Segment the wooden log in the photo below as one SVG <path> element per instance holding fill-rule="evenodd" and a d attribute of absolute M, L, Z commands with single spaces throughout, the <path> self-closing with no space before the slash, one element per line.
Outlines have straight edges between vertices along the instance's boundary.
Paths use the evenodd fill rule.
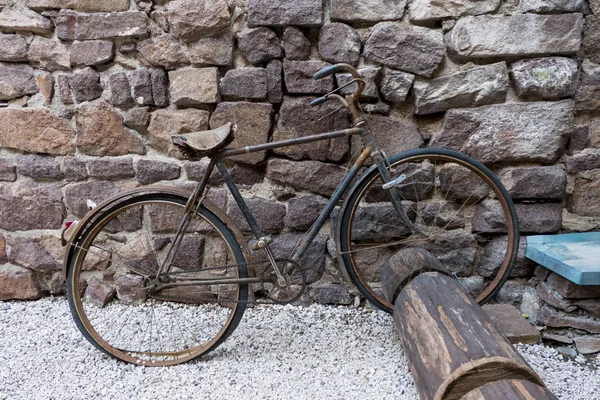
<path fill-rule="evenodd" d="M 528 381 L 512 379 L 514 380 L 504 380 L 491 382 L 466 394 L 460 400 L 495 400 L 499 399 L 522 400 L 559 400 L 548 389 Z"/>
<path fill-rule="evenodd" d="M 393 303 L 404 286 L 412 279 L 422 273 L 434 271 L 450 275 L 449 271 L 429 252 L 419 248 L 405 248 L 391 256 L 382 266 L 381 275 L 382 288 L 387 301 Z"/>
<path fill-rule="evenodd" d="M 473 390 L 492 382 L 509 379 L 525 380 L 544 387 L 544 383 L 508 341 L 495 327 L 480 307 L 453 278 L 436 272 L 422 273 L 406 284 L 395 301 L 394 318 L 420 397 L 424 400 L 457 400 Z"/>

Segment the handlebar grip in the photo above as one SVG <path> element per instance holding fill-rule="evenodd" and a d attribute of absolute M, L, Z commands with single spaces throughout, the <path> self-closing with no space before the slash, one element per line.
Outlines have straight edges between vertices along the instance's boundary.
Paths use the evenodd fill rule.
<path fill-rule="evenodd" d="M 335 73 L 339 71 L 341 68 L 339 64 L 335 65 L 329 66 L 320 70 L 313 75 L 314 80 L 315 79 L 320 79 L 326 77 Z"/>
<path fill-rule="evenodd" d="M 315 106 L 322 104 L 328 100 L 328 97 L 323 96 L 315 99 L 309 103 L 310 107 Z"/>

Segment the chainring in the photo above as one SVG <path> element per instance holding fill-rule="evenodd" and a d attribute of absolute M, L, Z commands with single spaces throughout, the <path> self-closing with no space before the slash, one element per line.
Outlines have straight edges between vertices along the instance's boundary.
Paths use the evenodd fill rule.
<path fill-rule="evenodd" d="M 304 272 L 297 263 L 288 259 L 277 259 L 277 265 L 279 266 L 285 282 L 283 285 L 280 283 L 272 265 L 269 265 L 263 274 L 262 288 L 263 294 L 277 304 L 287 304 L 298 300 L 304 292 L 306 288 L 306 280 Z"/>

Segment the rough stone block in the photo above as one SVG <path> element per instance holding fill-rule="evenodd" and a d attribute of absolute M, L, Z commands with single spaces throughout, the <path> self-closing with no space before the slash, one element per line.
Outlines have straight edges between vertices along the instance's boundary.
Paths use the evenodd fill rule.
<path fill-rule="evenodd" d="M 146 150 L 142 140 L 133 133 L 123 126 L 123 117 L 109 104 L 102 100 L 82 105 L 78 110 L 76 118 L 77 132 L 76 144 L 79 151 L 85 154 L 97 156 L 118 156 L 131 153 L 140 154 L 145 154 Z M 102 136 L 97 133 L 102 131 Z"/>
<path fill-rule="evenodd" d="M 293 94 L 324 94 L 333 90 L 333 77 L 330 76 L 316 81 L 313 77 L 314 73 L 332 64 L 320 61 L 293 61 L 285 60 L 283 63 L 284 79 L 288 93 Z"/>
<path fill-rule="evenodd" d="M 403 16 L 407 1 L 405 0 L 331 0 L 331 18 L 334 20 L 346 21 L 352 23 L 379 22 L 383 20 L 400 20 Z"/>
<path fill-rule="evenodd" d="M 116 106 L 120 106 L 127 107 L 135 104 L 131 95 L 131 91 L 129 81 L 125 72 L 118 72 L 110 75 L 108 80 L 108 84 L 110 91 L 110 96 L 109 101 L 112 105 Z"/>
<path fill-rule="evenodd" d="M 85 179 L 89 176 L 87 170 L 86 163 L 80 160 L 75 157 L 65 157 L 62 162 L 61 171 L 67 181 L 76 181 Z"/>
<path fill-rule="evenodd" d="M 136 177 L 139 182 L 144 185 L 151 184 L 163 180 L 171 180 L 179 178 L 181 169 L 178 165 L 171 163 L 152 160 L 145 160 L 143 159 L 138 161 L 137 166 L 137 172 Z"/>
<path fill-rule="evenodd" d="M 344 285 L 338 284 L 328 284 L 330 285 L 317 286 L 312 288 L 312 294 L 315 302 L 322 304 L 338 304 L 347 305 L 352 304 L 352 299 Z"/>
<path fill-rule="evenodd" d="M 268 28 L 260 27 L 261 28 L 247 29 L 237 34 L 238 46 L 244 56 L 253 64 L 263 63 L 275 58 L 281 58 L 283 54 L 279 39 L 274 31 Z"/>
<path fill-rule="evenodd" d="M 69 76 L 69 85 L 73 92 L 75 99 L 78 103 L 89 101 L 97 99 L 102 95 L 103 89 L 100 83 L 100 77 L 98 73 L 90 67 L 83 68 L 85 69 L 78 70 Z"/>
<path fill-rule="evenodd" d="M 330 23 L 321 27 L 319 34 L 318 50 L 323 60 L 333 63 L 347 63 L 352 65 L 356 65 L 360 57 L 361 41 L 357 32 L 351 26 L 341 23 Z"/>
<path fill-rule="evenodd" d="M 110 182 L 91 181 L 67 186 L 65 190 L 65 203 L 68 210 L 78 217 L 83 217 L 89 210 L 85 200 L 89 199 L 98 204 L 104 200 L 118 193 L 120 190 L 114 183 Z"/>
<path fill-rule="evenodd" d="M 506 162 L 552 162 L 563 153 L 569 136 L 574 128 L 573 116 L 575 104 L 569 100 L 557 102 L 511 103 L 507 104 L 484 106 L 472 109 L 453 109 L 446 112 L 442 130 L 434 135 L 430 145 L 434 147 L 446 147 L 463 152 L 485 163 Z"/>
<path fill-rule="evenodd" d="M 419 115 L 430 114 L 447 110 L 453 108 L 466 108 L 504 102 L 508 91 L 508 72 L 506 63 L 502 62 L 471 69 L 463 72 L 426 81 L 416 80 L 413 86 L 415 98 L 415 113 Z"/>
<path fill-rule="evenodd" d="M 517 9 L 517 13 L 537 13 L 541 14 L 548 13 L 567 13 L 574 12 L 589 13 L 589 9 L 586 0 L 555 0 L 551 1 L 541 0 L 520 0 Z"/>
<path fill-rule="evenodd" d="M 172 135 L 176 135 L 182 133 L 186 133 L 208 129 L 209 118 L 210 114 L 208 111 L 192 109 L 176 110 L 166 109 L 163 109 L 152 112 L 148 129 L 148 134 L 150 141 L 150 145 L 157 150 L 166 154 L 178 153 L 178 150 L 174 150 L 171 138 Z"/>
<path fill-rule="evenodd" d="M 28 154 L 17 157 L 18 165 L 17 170 L 19 174 L 30 177 L 36 180 L 53 180 L 62 179 L 63 175 L 58 164 L 54 158 L 50 157 L 33 154 Z"/>
<path fill-rule="evenodd" d="M 204 68 L 187 67 L 173 71 L 169 71 L 168 75 L 170 84 L 170 89 L 171 103 L 180 106 L 189 106 L 214 103 L 219 102 L 219 89 L 218 85 L 219 77 L 219 71 L 216 67 Z"/>
<path fill-rule="evenodd" d="M 39 108 L 24 108 L 20 109 L 16 108 L 0 109 L 0 145 L 16 150 L 57 155 L 73 154 L 75 150 L 73 141 L 75 136 L 74 131 L 67 122 L 61 119 L 49 110 L 45 108 Z"/>
<path fill-rule="evenodd" d="M 510 70 L 511 78 L 514 83 L 517 94 L 523 97 L 538 97 L 544 99 L 556 99 L 573 96 L 576 90 L 579 75 L 577 62 L 573 59 L 561 57 L 550 57 L 530 60 L 523 60 L 512 64 Z"/>
<path fill-rule="evenodd" d="M 166 34 L 156 37 L 152 37 L 138 43 L 137 50 L 143 59 L 148 65 L 160 67 L 171 70 L 181 67 L 189 63 L 188 57 L 185 53 L 179 41 L 171 35 Z"/>
<path fill-rule="evenodd" d="M 583 25 L 582 14 L 545 15 L 527 14 L 520 14 L 506 17 L 500 16 L 485 16 L 468 17 L 460 19 L 449 34 L 447 38 L 449 49 L 458 56 L 464 58 L 482 58 L 519 57 L 549 55 L 562 55 L 573 54 L 580 50 Z M 522 40 L 525 36 L 528 40 Z"/>
<path fill-rule="evenodd" d="M 424 143 L 423 137 L 419 132 L 416 125 L 410 120 L 397 117 L 390 117 L 378 115 L 371 115 L 367 118 L 373 132 L 375 132 L 377 139 L 378 148 L 383 151 L 389 156 L 408 150 L 421 147 Z M 361 140 L 358 136 L 353 136 L 351 140 L 353 149 L 359 149 L 363 147 Z"/>
<path fill-rule="evenodd" d="M 565 298 L 570 299 L 600 298 L 600 286 L 588 286 L 578 285 L 571 281 L 555 273 L 551 273 L 547 279 L 548 284 Z"/>
<path fill-rule="evenodd" d="M 273 108 L 271 104 L 262 103 L 240 102 L 224 102 L 219 104 L 210 119 L 210 127 L 213 129 L 230 122 L 237 126 L 235 138 L 230 147 L 235 148 L 240 148 L 265 143 L 267 142 L 271 126 L 271 116 L 273 112 Z M 265 157 L 265 152 L 255 152 L 250 154 L 231 157 L 230 158 L 239 162 L 251 164 L 256 164 L 262 162 Z"/>
<path fill-rule="evenodd" d="M 168 87 L 169 85 L 167 75 L 165 71 L 161 69 L 152 69 L 150 72 L 150 77 L 152 89 L 152 93 L 154 104 L 158 107 L 165 107 L 169 105 L 169 96 Z"/>
<path fill-rule="evenodd" d="M 567 312 L 573 312 L 578 308 L 571 301 L 567 300 L 562 296 L 555 290 L 553 289 L 551 284 L 547 282 L 540 282 L 536 287 L 536 292 L 540 299 L 545 303 L 559 309 L 563 310 Z"/>
<path fill-rule="evenodd" d="M 59 75 L 57 78 L 57 86 L 61 101 L 66 105 L 73 104 L 73 99 L 70 86 L 69 79 L 68 75 Z"/>
<path fill-rule="evenodd" d="M 149 124 L 150 116 L 149 107 L 136 107 L 127 111 L 127 112 L 124 118 L 124 124 L 128 127 L 142 133 L 147 133 L 147 128 Z"/>
<path fill-rule="evenodd" d="M 338 105 L 331 102 L 319 106 L 319 114 L 308 104 L 314 98 L 298 97 L 285 97 L 280 110 L 280 116 L 273 137 L 274 141 L 286 140 L 329 131 L 344 129 L 349 127 L 347 113 L 339 112 L 319 121 L 320 115 L 325 115 L 337 109 Z M 333 139 L 279 148 L 273 151 L 278 154 L 284 154 L 296 160 L 306 158 L 322 161 L 330 160 L 335 161 L 342 159 L 349 149 L 349 142 L 347 137 Z"/>
<path fill-rule="evenodd" d="M 62 266 L 60 262 L 46 249 L 35 240 L 27 237 L 22 237 L 18 238 L 13 238 L 8 241 L 10 248 L 8 255 L 8 261 L 17 265 L 33 270 L 45 273 L 56 271 L 60 271 Z"/>
<path fill-rule="evenodd" d="M 282 43 L 286 59 L 291 60 L 308 60 L 310 56 L 311 44 L 302 31 L 295 27 L 288 27 L 284 30 L 283 37 L 283 43 Z"/>
<path fill-rule="evenodd" d="M 403 102 L 406 98 L 415 78 L 413 74 L 406 73 L 401 71 L 397 71 L 392 69 L 386 68 L 384 71 L 380 89 L 382 97 L 386 100 L 392 102 Z"/>
<path fill-rule="evenodd" d="M 592 315 L 597 318 L 600 318 L 600 302 L 596 299 L 582 299 L 584 300 L 579 300 L 573 303 L 575 304 L 575 305 L 584 310 Z"/>
<path fill-rule="evenodd" d="M 145 299 L 146 293 L 145 289 L 143 288 L 144 278 L 138 275 L 121 275 L 115 280 L 117 296 L 120 301 L 125 304 L 136 304 L 143 303 Z"/>
<path fill-rule="evenodd" d="M 54 94 L 54 78 L 52 73 L 41 72 L 35 77 L 38 86 L 42 95 L 48 103 L 51 102 L 52 98 Z"/>
<path fill-rule="evenodd" d="M 470 15 L 477 15 L 490 13 L 498 9 L 501 2 L 500 0 L 461 0 L 449 2 L 441 2 L 434 0 L 413 0 L 409 6 L 409 18 L 411 22 L 426 23 L 451 17 L 455 18 Z"/>
<path fill-rule="evenodd" d="M 510 167 L 502 170 L 500 174 L 500 179 L 513 199 L 534 198 L 562 199 L 566 194 L 567 177 L 564 169 L 558 166 L 551 166 L 547 167 Z"/>
<path fill-rule="evenodd" d="M 130 77 L 130 81 L 132 89 L 134 99 L 137 104 L 141 106 L 148 106 L 154 104 L 151 79 L 149 70 L 143 68 L 141 69 L 137 69 L 133 71 Z"/>
<path fill-rule="evenodd" d="M 484 311 L 494 324 L 511 343 L 516 343 L 535 344 L 541 342 L 541 335 L 526 319 L 522 317 L 520 312 L 515 308 L 508 304 L 487 304 L 482 307 Z"/>
<path fill-rule="evenodd" d="M 600 196 L 600 182 L 596 181 L 590 181 L 586 179 L 576 179 L 572 195 L 567 202 L 567 209 L 573 213 L 581 216 L 596 217 L 600 217 L 600 208 L 598 202 L 598 196 Z"/>
<path fill-rule="evenodd" d="M 186 42 L 191 42 L 199 39 L 203 37 L 213 36 L 230 26 L 230 13 L 228 3 L 224 0 L 203 1 L 191 0 L 176 0 L 168 2 L 167 15 L 171 33 Z"/>
<path fill-rule="evenodd" d="M 115 292 L 114 288 L 101 281 L 94 276 L 88 283 L 85 293 L 84 297 L 84 301 L 89 302 L 93 304 L 98 307 L 104 307 L 114 298 Z"/>
<path fill-rule="evenodd" d="M 229 70 L 221 80 L 220 87 L 220 92 L 223 97 L 235 100 L 245 99 L 254 100 L 262 100 L 267 98 L 267 73 L 265 68 L 247 67 L 240 68 Z"/>
<path fill-rule="evenodd" d="M 320 205 L 317 197 L 312 195 L 303 195 L 305 196 L 296 197 L 289 200 L 288 204 L 288 208 L 285 221 L 285 225 L 289 228 L 304 231 L 308 230 L 316 220 L 320 213 Z"/>
<path fill-rule="evenodd" d="M 594 354 L 600 352 L 600 339 L 593 337 L 579 337 L 574 340 L 577 348 L 577 351 L 581 354 Z"/>
<path fill-rule="evenodd" d="M 129 0 L 105 0 L 101 1 L 93 0 L 27 0 L 28 7 L 35 10 L 54 9 L 71 9 L 79 11 L 94 12 L 128 11 L 129 7 Z"/>
<path fill-rule="evenodd" d="M 135 176 L 133 165 L 133 159 L 130 157 L 120 157 L 116 158 L 104 157 L 88 161 L 88 166 L 89 176 L 101 180 L 118 180 Z"/>
<path fill-rule="evenodd" d="M 555 311 L 547 306 L 542 306 L 538 314 L 537 319 L 538 323 L 551 327 L 560 328 L 571 328 L 580 329 L 592 333 L 600 333 L 600 321 L 594 319 L 581 316 L 565 314 L 565 313 Z"/>
<path fill-rule="evenodd" d="M 42 297 L 40 286 L 34 273 L 28 269 L 17 269 L 6 271 L 0 271 L 0 300 L 35 300 Z"/>
<path fill-rule="evenodd" d="M 0 54 L 0 62 L 14 62 L 27 61 L 27 43 L 24 37 L 19 35 L 14 35 L 4 34 L 0 33 L 0 46 L 3 50 Z"/>
<path fill-rule="evenodd" d="M 582 51 L 582 57 L 586 58 L 595 63 L 600 63 L 600 11 L 595 15 L 586 17 L 583 34 Z"/>
<path fill-rule="evenodd" d="M 35 36 L 29 47 L 27 55 L 29 61 L 34 67 L 48 71 L 66 70 L 70 69 L 70 59 L 69 52 L 65 45 L 58 40 L 44 38 L 39 36 Z"/>
<path fill-rule="evenodd" d="M 580 111 L 593 113 L 600 110 L 600 68 L 592 71 L 586 71 L 584 67 L 583 71 L 580 75 L 579 87 L 578 88 L 575 97 L 577 111 Z"/>
<path fill-rule="evenodd" d="M 276 158 L 270 158 L 267 167 L 266 177 L 270 179 L 293 187 L 298 190 L 307 190 L 324 196 L 329 197 L 337 187 L 345 175 L 345 170 L 337 165 L 329 164 L 316 161 L 307 161 L 299 162 Z"/>
<path fill-rule="evenodd" d="M 245 200 L 251 212 L 254 216 L 260 228 L 266 233 L 280 232 L 284 226 L 284 219 L 286 212 L 285 206 L 280 203 L 256 197 L 254 198 L 246 198 Z M 237 204 L 232 204 L 228 213 L 235 223 L 244 231 L 249 232 L 250 228 Z"/>
<path fill-rule="evenodd" d="M 0 31 L 7 32 L 29 32 L 47 36 L 52 34 L 53 28 L 52 21 L 27 8 L 12 8 L 3 10 L 0 14 Z"/>
<path fill-rule="evenodd" d="M 231 64 L 233 59 L 234 39 L 233 35 L 231 33 L 227 33 L 221 36 L 202 38 L 189 44 L 188 49 L 188 53 L 189 59 L 192 64 L 201 66 L 208 65 L 226 66 Z"/>
<path fill-rule="evenodd" d="M 33 68 L 26 64 L 12 64 L 0 62 L 0 100 L 9 100 L 31 94 L 37 93 L 39 89 L 34 78 Z"/>
<path fill-rule="evenodd" d="M 17 183 L 4 183 L 0 184 L 0 207 L 3 211 L 3 218 L 0 219 L 0 229 L 4 229 L 10 231 L 16 231 L 38 229 L 60 229 L 64 216 L 64 207 L 62 203 L 62 194 L 59 188 L 54 185 L 44 184 L 39 184 L 29 181 L 22 181 Z"/>
<path fill-rule="evenodd" d="M 600 169 L 600 154 L 593 152 L 584 150 L 584 152 L 576 154 L 567 158 L 565 162 L 566 171 L 570 174 L 576 174 L 580 172 L 596 169 Z"/>
<path fill-rule="evenodd" d="M 15 166 L 10 162 L 9 161 L 4 159 L 0 159 L 0 181 L 5 181 L 12 182 L 16 181 L 17 176 L 16 173 L 16 166 Z"/>
<path fill-rule="evenodd" d="M 283 99 L 282 74 L 283 69 L 283 65 L 281 61 L 277 60 L 273 60 L 268 63 L 266 70 L 267 76 L 267 97 L 269 102 L 274 103 L 281 103 Z"/>
<path fill-rule="evenodd" d="M 519 228 L 521 233 L 548 233 L 559 232 L 562 226 L 562 204 L 558 203 L 536 203 L 532 204 L 516 204 L 517 215 L 519 220 Z"/>
<path fill-rule="evenodd" d="M 61 9 L 55 21 L 56 29 L 56 33 L 59 39 L 64 40 L 89 40 L 115 38 L 138 37 L 146 35 L 148 31 L 147 27 L 148 23 L 148 19 L 146 14 L 142 12 L 131 12 L 97 13 L 92 14 L 84 13 L 80 13 Z"/>
<path fill-rule="evenodd" d="M 284 26 L 291 25 L 313 27 L 322 25 L 323 21 L 323 2 L 320 0 L 306 0 L 302 1 L 288 0 L 249 0 L 248 5 L 248 24 L 251 26 L 258 26 L 262 25 L 269 26 Z"/>

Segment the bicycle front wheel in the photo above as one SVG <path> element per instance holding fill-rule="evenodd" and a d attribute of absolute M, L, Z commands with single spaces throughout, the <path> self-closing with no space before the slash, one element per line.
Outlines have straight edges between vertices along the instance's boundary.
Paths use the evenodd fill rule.
<path fill-rule="evenodd" d="M 75 243 L 68 274 L 67 291 L 70 309 L 77 326 L 86 338 L 97 348 L 113 357 L 127 362 L 149 366 L 173 365 L 193 359 L 214 349 L 233 332 L 243 315 L 249 285 L 221 282 L 226 278 L 248 277 L 243 254 L 231 231 L 214 213 L 202 206 L 193 216 L 184 234 L 181 244 L 173 255 L 170 270 L 166 274 L 156 275 L 159 267 L 165 259 L 183 215 L 186 201 L 184 197 L 162 193 L 138 196 L 122 201 L 100 213 Z M 220 278 L 220 284 L 208 285 L 205 279 Z M 202 284 L 189 284 L 195 280 L 205 280 Z M 161 288 L 165 282 L 172 285 Z"/>
<path fill-rule="evenodd" d="M 404 174 L 406 178 L 397 184 L 396 188 L 409 219 L 421 230 L 422 234 L 411 231 L 401 220 L 394 208 L 388 191 L 382 188 L 383 181 L 377 169 L 373 169 L 359 180 L 349 196 L 341 215 L 340 250 L 344 264 L 353 283 L 369 301 L 382 310 L 392 313 L 393 305 L 384 298 L 381 288 L 381 268 L 393 254 L 407 247 L 419 247 L 432 253 L 460 282 L 481 305 L 495 296 L 509 276 L 518 248 L 518 222 L 514 206 L 505 188 L 496 176 L 481 163 L 463 154 L 451 150 L 429 148 L 410 151 L 390 157 L 390 175 L 393 180 Z"/>

